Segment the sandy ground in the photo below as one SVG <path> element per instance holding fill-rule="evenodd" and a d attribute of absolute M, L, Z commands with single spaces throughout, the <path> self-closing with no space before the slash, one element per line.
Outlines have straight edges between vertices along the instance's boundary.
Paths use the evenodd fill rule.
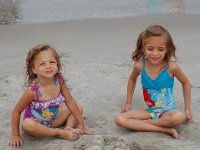
<path fill-rule="evenodd" d="M 132 149 L 137 150 L 161 150 L 165 149 L 172 150 L 181 150 L 185 149 L 190 150 L 199 149 L 200 145 L 199 141 L 200 137 L 199 130 L 200 116 L 198 113 L 200 109 L 200 83 L 199 79 L 200 73 L 199 53 L 200 45 L 200 15 L 154 15 L 152 16 L 141 16 L 117 19 L 90 19 L 50 23 L 7 25 L 9 26 L 0 26 L 0 103 L 0 119 L 0 149 L 13 149 L 7 146 L 11 132 L 10 124 L 11 112 L 22 93 L 24 88 L 24 72 L 25 58 L 28 50 L 34 46 L 41 43 L 47 43 L 53 46 L 58 50 L 60 54 L 64 54 L 61 62 L 65 65 L 64 74 L 68 81 L 67 83 L 76 101 L 82 104 L 84 108 L 84 117 L 86 125 L 96 131 L 96 135 L 90 136 L 85 135 L 81 136 L 79 140 L 72 142 L 60 139 L 50 138 L 37 138 L 31 137 L 20 131 L 25 144 L 19 149 L 30 150 L 34 149 L 45 150 L 62 150 L 66 149 L 73 150 L 113 150 L 128 150 Z M 182 125 L 177 128 L 181 135 L 180 139 L 176 140 L 167 135 L 159 133 L 141 132 L 137 132 L 131 131 L 117 127 L 114 122 L 114 118 L 120 111 L 122 105 L 125 102 L 127 81 L 131 70 L 132 70 L 131 56 L 138 35 L 143 29 L 152 24 L 161 24 L 169 30 L 177 47 L 178 62 L 190 80 L 192 85 L 192 95 L 191 106 L 194 118 L 192 122 Z M 184 106 L 181 87 L 179 83 L 175 80 L 175 97 L 178 109 L 184 111 Z M 139 78 L 134 97 L 133 108 L 139 107 L 143 107 L 143 103 L 141 87 Z"/>

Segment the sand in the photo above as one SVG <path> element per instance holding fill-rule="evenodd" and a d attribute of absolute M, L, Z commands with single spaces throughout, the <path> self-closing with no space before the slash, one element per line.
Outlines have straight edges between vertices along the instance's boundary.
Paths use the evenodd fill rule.
<path fill-rule="evenodd" d="M 79 140 L 72 142 L 60 139 L 52 138 L 37 138 L 31 137 L 25 134 L 20 130 L 24 143 L 20 149 L 29 150 L 35 149 L 44 150 L 67 150 L 113 150 L 128 150 L 132 149 L 161 150 L 165 149 L 170 150 L 181 150 L 185 149 L 190 150 L 199 149 L 200 145 L 200 125 L 200 116 L 198 113 L 200 109 L 200 83 L 199 79 L 200 73 L 199 53 L 200 45 L 200 15 L 164 15 L 156 15 L 138 16 L 126 18 L 108 19 L 94 19 L 74 20 L 50 23 L 28 24 L 23 24 L 0 26 L 0 103 L 0 119 L 0 149 L 13 149 L 7 146 L 11 135 L 11 113 L 13 108 L 19 99 L 24 89 L 24 74 L 25 58 L 28 50 L 38 44 L 47 43 L 56 48 L 60 54 L 63 54 L 62 62 L 64 65 L 64 75 L 68 79 L 67 84 L 70 87 L 71 93 L 77 102 L 82 104 L 84 108 L 84 119 L 87 127 L 95 130 L 96 134 L 92 136 L 82 135 Z M 161 133 L 143 132 L 137 132 L 124 129 L 117 127 L 114 122 L 114 118 L 120 112 L 121 106 L 125 103 L 127 81 L 133 65 L 131 61 L 131 57 L 138 35 L 143 29 L 152 24 L 160 24 L 167 28 L 171 34 L 177 47 L 178 62 L 182 69 L 191 81 L 192 91 L 191 107 L 193 114 L 193 121 L 182 125 L 177 128 L 181 135 L 180 139 L 176 140 L 167 135 Z M 175 80 L 175 97 L 178 109 L 184 112 L 184 105 L 180 83 Z M 141 87 L 139 78 L 134 97 L 132 108 L 143 107 L 143 103 Z"/>

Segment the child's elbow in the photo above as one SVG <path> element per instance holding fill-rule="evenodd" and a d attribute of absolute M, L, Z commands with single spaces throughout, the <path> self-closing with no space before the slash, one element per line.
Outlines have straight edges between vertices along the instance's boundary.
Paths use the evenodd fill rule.
<path fill-rule="evenodd" d="M 189 80 L 186 80 L 186 81 L 183 85 L 189 88 L 191 88 L 191 85 Z"/>
<path fill-rule="evenodd" d="M 17 116 L 15 115 L 19 115 L 20 116 L 22 112 L 23 111 L 21 111 L 16 107 L 15 107 L 12 112 L 12 115 Z"/>

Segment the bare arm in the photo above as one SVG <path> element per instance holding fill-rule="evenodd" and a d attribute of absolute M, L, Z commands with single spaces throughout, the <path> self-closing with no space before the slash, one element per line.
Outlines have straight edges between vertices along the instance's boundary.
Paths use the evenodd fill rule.
<path fill-rule="evenodd" d="M 61 91 L 63 96 L 65 97 L 65 102 L 68 107 L 70 111 L 74 116 L 79 124 L 79 125 L 84 126 L 83 120 L 80 113 L 77 105 L 75 101 L 71 95 L 68 88 L 64 83 L 62 86 L 62 87 Z"/>
<path fill-rule="evenodd" d="M 94 134 L 94 131 L 91 130 L 85 127 L 83 117 L 82 119 L 81 113 L 80 113 L 77 105 L 75 101 L 71 95 L 67 86 L 65 85 L 67 84 L 62 84 L 61 87 L 61 92 L 62 94 L 65 98 L 65 102 L 68 107 L 68 108 L 73 115 L 76 119 L 79 125 L 80 130 L 81 128 L 82 133 L 89 134 Z"/>
<path fill-rule="evenodd" d="M 129 110 L 130 110 L 132 102 L 132 99 L 136 84 L 137 78 L 140 74 L 141 70 L 141 61 L 137 61 L 139 62 L 135 62 L 134 66 L 129 78 L 127 88 L 127 97 L 125 105 L 123 106 L 121 112 L 125 112 Z"/>
<path fill-rule="evenodd" d="M 182 71 L 179 66 L 175 63 L 172 63 L 171 65 L 171 69 L 170 69 L 174 76 L 179 80 L 182 85 L 183 95 L 185 107 L 185 111 L 188 119 L 190 122 L 192 119 L 192 115 L 190 107 L 191 95 L 191 88 L 190 83 L 186 76 Z"/>
<path fill-rule="evenodd" d="M 29 103 L 34 99 L 34 93 L 28 88 L 24 93 L 14 108 L 12 112 L 12 118 L 11 122 L 12 130 L 12 135 L 10 140 L 9 145 L 13 147 L 17 147 L 21 145 L 22 145 L 22 140 L 20 136 L 19 130 L 20 118 L 22 112 L 28 104 Z"/>

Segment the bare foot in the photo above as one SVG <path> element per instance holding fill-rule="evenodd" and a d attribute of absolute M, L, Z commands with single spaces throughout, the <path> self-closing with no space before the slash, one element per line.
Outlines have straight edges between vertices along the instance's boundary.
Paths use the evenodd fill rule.
<path fill-rule="evenodd" d="M 177 139 L 181 138 L 180 137 L 179 133 L 175 130 L 176 129 L 170 128 L 168 132 L 168 134 L 170 134 L 173 138 Z"/>
<path fill-rule="evenodd" d="M 63 129 L 72 131 L 77 132 L 75 133 L 80 135 L 81 134 L 81 130 L 78 128 L 70 128 L 66 127 Z"/>
<path fill-rule="evenodd" d="M 59 132 L 58 137 L 61 138 L 68 140 L 73 141 L 78 139 L 80 134 L 78 131 L 74 130 L 69 130 L 61 129 L 57 129 Z"/>

